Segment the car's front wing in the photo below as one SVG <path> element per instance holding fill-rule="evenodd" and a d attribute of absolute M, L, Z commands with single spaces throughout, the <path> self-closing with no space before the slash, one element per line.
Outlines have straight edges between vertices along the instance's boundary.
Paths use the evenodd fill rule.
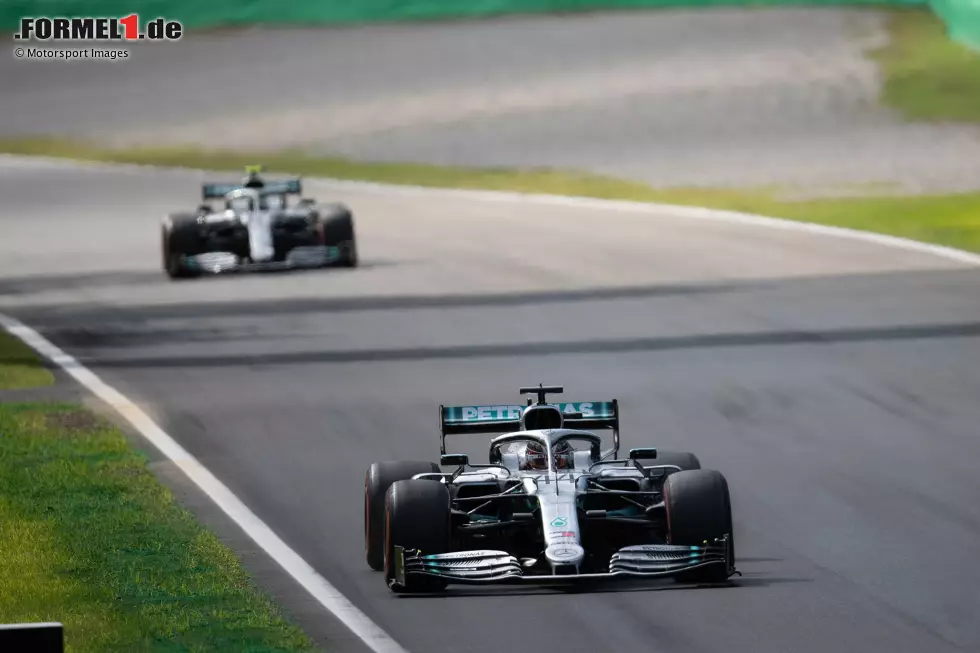
<path fill-rule="evenodd" d="M 612 556 L 606 572 L 563 575 L 525 574 L 520 561 L 505 551 L 479 550 L 426 555 L 416 549 L 394 546 L 394 581 L 404 587 L 406 576 L 419 575 L 436 577 L 452 583 L 475 584 L 564 584 L 585 581 L 599 581 L 632 577 L 641 578 L 671 577 L 687 571 L 709 566 L 723 565 L 727 568 L 729 577 L 738 572 L 729 563 L 729 539 L 727 535 L 699 546 L 663 545 L 641 545 L 625 547 Z"/>
<path fill-rule="evenodd" d="M 213 274 L 233 272 L 250 272 L 318 268 L 333 264 L 342 259 L 340 247 L 315 245 L 294 247 L 283 261 L 255 262 L 243 261 L 231 252 L 213 252 L 186 257 L 186 266 L 191 269 Z"/>

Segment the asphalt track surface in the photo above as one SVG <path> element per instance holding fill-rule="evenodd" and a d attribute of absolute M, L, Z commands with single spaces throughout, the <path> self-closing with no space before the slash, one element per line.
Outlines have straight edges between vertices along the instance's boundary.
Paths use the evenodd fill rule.
<path fill-rule="evenodd" d="M 178 42 L 126 45 L 132 56 L 121 61 L 29 61 L 0 56 L 0 136 L 55 134 L 92 138 L 118 146 L 185 143 L 274 149 L 295 145 L 358 159 L 461 165 L 578 168 L 663 186 L 791 186 L 822 194 L 882 183 L 917 192 L 980 189 L 980 127 L 910 124 L 878 105 L 880 73 L 863 53 L 886 40 L 881 13 L 865 10 L 786 8 L 754 9 L 720 8 L 709 11 L 622 12 L 426 24 L 318 29 L 260 29 L 189 34 Z"/>
<path fill-rule="evenodd" d="M 928 255 L 824 236 L 677 217 L 345 191 L 344 197 L 356 210 L 363 260 L 361 269 L 168 283 L 158 270 L 157 220 L 165 210 L 193 202 L 200 174 L 180 172 L 113 171 L 1 160 L 0 311 L 20 317 L 134 400 L 231 489 L 302 556 L 409 651 L 561 650 L 566 651 L 965 651 L 980 648 L 980 568 L 976 564 L 980 514 L 976 461 L 980 455 L 980 274 L 977 269 Z M 363 471 L 373 459 L 437 458 L 437 404 L 515 401 L 519 385 L 539 382 L 564 384 L 571 400 L 618 398 L 623 404 L 624 445 L 689 449 L 726 474 L 732 487 L 741 576 L 732 587 L 686 589 L 667 582 L 620 592 L 572 593 L 461 589 L 450 597 L 397 599 L 362 560 Z M 312 631 L 331 623 L 294 592 L 284 603 Z M 364 650 L 335 627 L 327 650 Z M 460 438 L 452 449 L 484 455 L 485 437 Z M 329 184 L 310 183 L 311 195 L 336 196 Z"/>

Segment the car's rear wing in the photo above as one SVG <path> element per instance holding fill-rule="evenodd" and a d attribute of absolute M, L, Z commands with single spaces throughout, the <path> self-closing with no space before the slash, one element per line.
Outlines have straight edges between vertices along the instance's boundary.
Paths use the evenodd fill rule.
<path fill-rule="evenodd" d="M 520 430 L 520 420 L 522 412 L 529 406 L 515 404 L 511 405 L 496 405 L 440 406 L 441 454 L 446 455 L 446 436 L 452 434 L 497 434 Z M 610 401 L 590 402 L 548 402 L 557 407 L 566 415 L 563 428 L 587 430 L 613 429 L 615 452 L 619 447 L 619 413 L 618 400 L 614 399 Z"/>
<path fill-rule="evenodd" d="M 280 193 L 298 195 L 302 194 L 302 184 L 300 178 L 296 178 L 279 181 L 266 182 L 262 188 L 256 189 L 262 193 Z M 204 200 L 216 199 L 221 198 L 233 191 L 244 189 L 244 184 L 218 183 L 202 184 L 202 196 Z"/>

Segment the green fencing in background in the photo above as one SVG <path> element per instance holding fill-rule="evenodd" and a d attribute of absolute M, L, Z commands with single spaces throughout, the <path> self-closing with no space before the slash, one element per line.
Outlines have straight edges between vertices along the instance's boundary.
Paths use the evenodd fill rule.
<path fill-rule="evenodd" d="M 0 29 L 14 30 L 23 16 L 69 17 L 90 16 L 124 16 L 137 12 L 143 21 L 162 16 L 168 19 L 181 21 L 185 27 L 194 28 L 262 23 L 270 24 L 386 22 L 523 13 L 569 12 L 590 10 L 656 7 L 763 6 L 795 5 L 800 6 L 924 6 L 929 0 L 540 0 L 87 0 L 0 0 Z"/>
<path fill-rule="evenodd" d="M 953 39 L 970 47 L 980 50 L 980 0 L 930 0 L 929 4 L 933 10 L 947 25 L 949 36 Z"/>
<path fill-rule="evenodd" d="M 0 30 L 15 30 L 23 16 L 69 17 L 92 16 L 124 16 L 137 12 L 143 21 L 162 16 L 168 19 L 181 21 L 185 27 L 192 28 L 254 24 L 339 24 L 457 18 L 520 13 L 537 13 L 654 7 L 767 6 L 930 6 L 948 24 L 951 38 L 980 48 L 980 0 L 492 0 L 87 0 L 0 0 Z"/>

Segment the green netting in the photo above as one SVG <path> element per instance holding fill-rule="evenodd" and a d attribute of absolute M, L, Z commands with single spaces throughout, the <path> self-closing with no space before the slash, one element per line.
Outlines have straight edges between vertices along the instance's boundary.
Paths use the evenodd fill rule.
<path fill-rule="evenodd" d="M 974 48 L 980 50 L 980 0 L 931 0 L 930 5 L 935 13 L 944 21 L 947 26 L 950 38 Z"/>
<path fill-rule="evenodd" d="M 613 0 L 231 0 L 0 0 L 0 29 L 14 30 L 23 16 L 41 17 L 126 16 L 137 12 L 142 22 L 161 16 L 171 20 L 179 20 L 188 28 L 257 23 L 275 24 L 376 22 L 480 16 L 509 13 L 560 12 L 620 8 L 669 7 L 814 5 L 818 6 L 881 5 L 913 6 L 926 4 L 926 0 Z"/>

